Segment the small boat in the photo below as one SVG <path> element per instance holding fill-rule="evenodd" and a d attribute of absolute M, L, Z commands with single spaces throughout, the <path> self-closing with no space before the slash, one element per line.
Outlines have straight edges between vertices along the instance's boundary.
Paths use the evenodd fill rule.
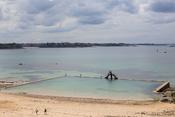
<path fill-rule="evenodd" d="M 17 64 L 21 66 L 24 64 L 22 63 Z"/>

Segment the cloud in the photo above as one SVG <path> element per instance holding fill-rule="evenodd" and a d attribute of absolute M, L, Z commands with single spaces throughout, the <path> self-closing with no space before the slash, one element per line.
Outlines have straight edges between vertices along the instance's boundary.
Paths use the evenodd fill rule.
<path fill-rule="evenodd" d="M 55 1 L 47 0 L 22 0 L 24 1 L 20 3 L 22 3 L 21 6 L 23 7 L 23 11 L 24 10 L 30 14 L 37 14 L 43 12 L 44 12 L 50 9 L 56 5 L 56 2 Z"/>
<path fill-rule="evenodd" d="M 154 1 L 150 6 L 150 10 L 151 10 L 155 12 L 166 13 L 175 13 L 175 1 L 173 0 L 156 0 L 158 1 Z"/>
<path fill-rule="evenodd" d="M 136 4 L 135 6 L 135 1 L 133 0 L 106 0 L 107 7 L 110 9 L 115 9 L 116 7 L 118 11 L 125 11 L 131 13 L 136 13 L 137 11 L 138 10 Z"/>
<path fill-rule="evenodd" d="M 155 24 L 166 24 L 175 22 L 175 15 L 165 14 L 164 14 L 150 13 L 150 16 L 148 16 L 148 21 Z"/>
<path fill-rule="evenodd" d="M 30 30 L 30 29 L 34 30 L 34 29 L 39 26 L 43 26 L 45 30 L 47 26 L 50 30 L 53 26 L 55 31 L 56 27 L 58 31 L 63 29 L 63 30 L 68 27 L 71 27 L 70 29 L 75 29 L 71 26 L 74 25 L 78 25 L 74 27 L 77 27 L 83 25 L 99 25 L 105 23 L 108 19 L 108 17 L 111 13 L 112 9 L 115 9 L 115 12 L 121 11 L 130 13 L 134 13 L 136 10 L 132 0 L 88 0 L 84 1 L 80 0 L 4 0 L 0 2 L 0 25 L 4 25 L 3 29 L 8 30 Z M 70 26 L 63 27 L 62 25 L 61 27 L 57 24 L 62 24 L 68 17 L 71 19 L 76 19 L 76 22 L 73 22 L 69 23 Z M 7 24 L 10 24 L 13 23 L 13 28 Z M 6 19 L 6 21 L 2 21 L 2 19 Z M 73 23 L 75 24 L 70 24 Z"/>
<path fill-rule="evenodd" d="M 82 6 L 80 6 L 76 8 L 71 12 L 72 16 L 78 18 L 78 22 L 81 24 L 88 24 L 93 25 L 100 24 L 104 23 L 107 19 L 106 18 L 106 9 L 98 9 L 95 7 L 90 6 L 90 7 L 86 5 Z"/>
<path fill-rule="evenodd" d="M 50 38 L 54 35 L 55 40 L 59 35 L 68 35 L 74 36 L 74 40 L 78 36 L 84 36 L 88 37 L 92 32 L 94 37 L 89 37 L 90 38 L 102 37 L 102 33 L 108 37 L 109 36 L 114 35 L 110 38 L 121 37 L 127 37 L 127 34 L 130 35 L 128 38 L 132 36 L 131 30 L 132 32 L 135 28 L 137 35 L 143 34 L 147 35 L 144 33 L 145 28 L 151 27 L 155 24 L 162 24 L 167 25 L 175 22 L 175 0 L 0 0 L 0 39 L 13 38 L 18 38 L 19 41 L 22 34 L 23 38 L 27 38 L 32 34 L 39 37 L 44 38 Z M 84 31 L 86 32 L 79 35 L 75 35 Z M 117 30 L 119 34 L 118 35 L 114 30 Z M 153 28 L 151 28 L 149 34 Z M 72 33 L 76 31 L 76 34 Z M 98 31 L 100 33 L 94 33 Z M 113 31 L 113 34 L 109 33 Z M 89 32 L 85 31 L 88 29 Z M 139 29 L 142 27 L 144 29 Z M 144 32 L 139 32 L 142 30 Z M 117 36 L 120 34 L 122 36 Z"/>
<path fill-rule="evenodd" d="M 173 0 L 150 0 L 140 5 L 140 10 L 143 16 L 145 16 L 144 18 L 150 22 L 157 24 L 162 24 L 171 23 L 175 22 L 175 1 Z"/>
<path fill-rule="evenodd" d="M 3 16 L 1 8 L 0 9 L 0 20 L 2 20 Z"/>

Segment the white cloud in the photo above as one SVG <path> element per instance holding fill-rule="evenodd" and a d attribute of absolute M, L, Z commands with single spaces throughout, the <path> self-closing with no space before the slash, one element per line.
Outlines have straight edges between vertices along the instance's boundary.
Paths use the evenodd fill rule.
<path fill-rule="evenodd" d="M 52 38 L 60 37 L 60 35 L 65 38 L 68 35 L 73 37 L 75 36 L 72 32 L 80 31 L 84 35 L 76 35 L 78 39 L 82 38 L 89 37 L 89 33 L 94 32 L 92 36 L 93 36 L 94 40 L 98 38 L 104 38 L 97 32 L 104 32 L 105 38 L 109 37 L 113 40 L 116 40 L 113 38 L 118 38 L 126 40 L 130 40 L 129 37 L 140 38 L 142 34 L 144 38 L 148 35 L 147 31 L 151 33 L 154 28 L 149 28 L 155 26 L 153 25 L 157 23 L 163 33 L 164 30 L 160 24 L 175 23 L 175 2 L 172 0 L 123 0 L 0 0 L 0 40 L 4 40 L 5 37 L 10 40 L 18 38 L 19 39 L 25 38 L 31 41 L 29 36 L 31 33 L 37 37 L 37 35 L 41 35 L 39 37 L 45 39 L 42 41 L 47 41 L 45 37 Z M 132 30 L 132 29 L 136 32 L 132 33 L 127 30 Z M 85 32 L 82 32 L 82 29 L 85 29 Z M 117 31 L 118 35 L 114 32 Z M 154 37 L 158 38 L 157 35 Z"/>

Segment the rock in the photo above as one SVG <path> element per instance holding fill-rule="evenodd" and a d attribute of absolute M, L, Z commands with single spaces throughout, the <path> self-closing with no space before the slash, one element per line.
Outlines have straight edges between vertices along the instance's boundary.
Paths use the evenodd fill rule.
<path fill-rule="evenodd" d="M 169 91 L 165 91 L 161 97 L 160 101 L 162 102 L 175 103 L 175 91 L 173 90 L 167 90 Z"/>
<path fill-rule="evenodd" d="M 166 103 L 171 102 L 173 101 L 172 98 L 168 97 L 161 97 L 160 101 L 163 102 L 168 102 Z"/>
<path fill-rule="evenodd" d="M 165 96 L 170 97 L 175 97 L 175 91 L 166 91 L 164 94 Z"/>

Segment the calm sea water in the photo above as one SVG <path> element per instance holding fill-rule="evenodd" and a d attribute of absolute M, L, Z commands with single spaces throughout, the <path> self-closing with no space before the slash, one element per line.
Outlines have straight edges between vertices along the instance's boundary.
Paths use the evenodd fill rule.
<path fill-rule="evenodd" d="M 157 97 L 152 91 L 161 84 L 156 82 L 152 82 L 132 81 L 122 80 L 114 81 L 110 81 L 103 79 L 82 78 L 70 77 L 65 77 L 67 78 L 56 79 L 45 82 L 36 83 L 27 85 L 21 86 L 6 90 L 6 92 L 25 92 L 34 94 L 47 95 L 60 96 L 77 97 L 96 98 L 126 100 L 148 100 L 153 99 Z"/>
<path fill-rule="evenodd" d="M 108 71 L 111 70 L 116 73 L 119 78 L 138 79 L 155 80 L 166 80 L 171 81 L 174 86 L 175 84 L 175 48 L 165 47 L 155 47 L 142 46 L 138 47 L 104 47 L 82 48 L 55 48 L 49 49 L 33 48 L 29 48 L 14 50 L 0 50 L 0 79 L 13 80 L 35 80 L 47 78 L 51 78 L 65 75 L 66 74 L 71 77 L 74 76 L 79 76 L 80 74 L 84 77 L 96 77 L 105 76 Z M 55 81 L 48 81 L 34 86 L 25 86 L 26 92 L 28 88 L 32 92 L 40 86 L 42 87 L 46 87 L 45 90 L 49 93 L 56 91 L 63 93 L 56 93 L 61 95 L 64 94 L 71 94 L 69 87 L 70 84 L 63 82 L 60 79 Z M 94 89 L 99 89 L 98 87 L 101 83 L 103 84 L 99 86 L 103 86 L 99 92 L 104 90 L 104 92 L 110 92 L 109 89 L 115 85 L 109 85 L 105 84 L 106 80 L 100 80 L 90 79 L 90 81 L 83 81 L 75 79 L 75 80 L 68 81 L 68 83 L 76 81 L 80 89 L 83 85 L 81 85 L 87 82 L 92 82 L 92 89 L 86 90 L 86 94 L 90 95 L 99 96 L 89 92 L 98 91 Z M 140 86 L 141 82 L 137 83 L 139 88 L 145 87 L 144 89 L 139 91 L 135 89 L 136 92 L 143 96 L 143 94 L 149 97 L 150 95 L 146 92 L 151 92 L 152 88 L 154 87 L 158 84 L 151 84 L 151 88 L 147 88 L 147 84 Z M 121 81 L 118 84 L 116 81 L 116 85 L 113 89 L 111 94 L 116 93 L 115 97 L 119 96 L 128 94 L 126 93 L 120 93 L 123 91 L 118 91 L 116 90 L 122 88 L 122 85 L 118 85 L 125 82 Z M 130 88 L 135 85 L 126 85 L 127 91 L 122 92 L 130 92 Z M 66 88 L 61 89 L 57 83 L 65 86 Z M 54 84 L 57 88 L 52 88 Z M 132 92 L 133 96 L 137 94 Z M 103 95 L 106 97 L 104 93 L 98 95 Z M 167 54 L 162 52 L 167 51 Z M 19 65 L 20 62 L 24 65 Z M 53 85 L 48 84 L 53 82 Z M 80 93 L 80 95 L 86 95 L 81 93 Z M 159 52 L 156 52 L 158 48 Z M 17 89 L 20 91 L 21 88 Z M 76 92 L 81 92 L 80 90 Z"/>

